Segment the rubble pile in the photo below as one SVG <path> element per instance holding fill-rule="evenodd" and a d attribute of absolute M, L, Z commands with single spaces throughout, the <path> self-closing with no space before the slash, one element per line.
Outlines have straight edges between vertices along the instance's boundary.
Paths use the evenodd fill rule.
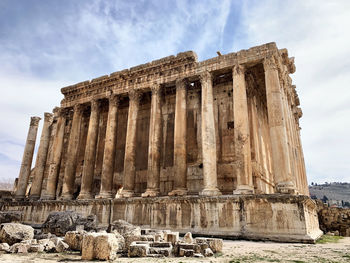
<path fill-rule="evenodd" d="M 212 256 L 216 253 L 222 252 L 223 243 L 222 239 L 201 237 L 193 238 L 190 232 L 186 233 L 184 237 L 180 238 L 179 233 L 168 230 L 162 230 L 142 229 L 127 222 L 122 220 L 118 220 L 110 224 L 107 230 L 94 229 L 90 226 L 95 224 L 95 219 L 81 219 L 81 217 L 71 212 L 62 212 L 62 216 L 57 212 L 52 215 L 50 215 L 40 230 L 35 229 L 30 226 L 17 223 L 4 223 L 0 225 L 0 253 L 35 253 L 39 252 L 54 253 L 58 253 L 72 251 L 80 251 L 82 260 L 112 260 L 118 257 L 193 257 L 199 258 Z M 84 222 L 89 232 L 85 230 L 79 222 Z M 57 224 L 64 222 L 63 226 L 60 230 Z M 63 237 L 63 229 L 70 230 L 65 232 Z M 53 233 L 49 232 L 51 229 Z"/>

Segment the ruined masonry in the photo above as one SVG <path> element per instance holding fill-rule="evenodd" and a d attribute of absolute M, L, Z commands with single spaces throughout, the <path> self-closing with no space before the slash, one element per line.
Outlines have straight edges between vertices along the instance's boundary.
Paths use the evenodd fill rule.
<path fill-rule="evenodd" d="M 191 51 L 181 53 L 60 89 L 64 96 L 60 107 L 44 115 L 44 122 L 34 169 L 30 171 L 40 117 L 32 117 L 15 194 L 16 201 L 0 203 L 1 210 L 20 210 L 24 212 L 23 221 L 29 223 L 42 223 L 50 211 L 74 210 L 83 214 L 96 214 L 101 225 L 107 225 L 114 220 L 122 219 L 134 224 L 155 229 L 170 229 L 186 233 L 213 235 L 226 237 L 311 242 L 320 236 L 315 204 L 309 197 L 300 132 L 299 119 L 302 115 L 298 95 L 289 75 L 295 72 L 294 58 L 290 58 L 286 49 L 277 49 L 275 42 L 198 62 L 196 54 Z"/>

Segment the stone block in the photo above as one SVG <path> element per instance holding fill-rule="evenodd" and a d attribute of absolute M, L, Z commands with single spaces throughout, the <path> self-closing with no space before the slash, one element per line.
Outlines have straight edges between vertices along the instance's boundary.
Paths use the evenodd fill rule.
<path fill-rule="evenodd" d="M 204 256 L 206 257 L 210 257 L 214 255 L 213 251 L 209 248 L 206 248 L 203 253 Z"/>
<path fill-rule="evenodd" d="M 172 248 L 172 246 L 171 242 L 154 242 L 149 244 L 151 245 L 149 246 L 153 247 L 157 247 L 168 248 Z"/>
<path fill-rule="evenodd" d="M 171 233 L 166 233 L 165 241 L 168 242 L 172 243 L 173 245 L 177 242 L 179 241 L 179 232 L 169 232 Z"/>
<path fill-rule="evenodd" d="M 44 248 L 45 249 L 43 245 L 41 244 L 33 244 L 29 246 L 28 251 L 29 252 L 33 252 L 35 253 L 40 252 L 44 252 Z"/>
<path fill-rule="evenodd" d="M 181 257 L 193 257 L 195 253 L 194 254 L 194 250 L 190 249 L 185 249 L 181 248 L 180 247 L 178 256 Z"/>
<path fill-rule="evenodd" d="M 155 238 L 154 235 L 141 235 L 141 241 L 154 241 Z"/>
<path fill-rule="evenodd" d="M 0 242 L 7 243 L 10 245 L 20 242 L 23 240 L 29 240 L 33 239 L 34 235 L 34 229 L 30 226 L 25 225 L 17 223 L 5 223 L 0 225 Z"/>
<path fill-rule="evenodd" d="M 171 256 L 172 252 L 172 247 L 150 247 L 148 252 L 148 256 L 156 254 L 157 255 L 161 255 L 165 257 L 167 257 Z"/>
<path fill-rule="evenodd" d="M 10 248 L 9 252 L 12 253 L 28 253 L 28 250 L 30 246 L 29 244 L 18 243 L 14 243 L 16 244 L 13 244 Z"/>
<path fill-rule="evenodd" d="M 10 248 L 10 245 L 6 243 L 0 243 L 0 253 L 1 251 L 8 252 L 9 252 Z"/>
<path fill-rule="evenodd" d="M 115 259 L 118 249 L 118 241 L 115 235 L 110 233 L 88 233 L 83 237 L 82 248 L 82 260 L 92 260 L 96 259 L 101 260 L 111 260 Z"/>
<path fill-rule="evenodd" d="M 223 241 L 222 239 L 214 238 L 208 238 L 207 241 L 208 244 L 210 249 L 215 253 L 220 252 L 222 252 L 223 245 Z"/>
<path fill-rule="evenodd" d="M 56 251 L 59 253 L 66 251 L 69 249 L 69 245 L 63 241 L 61 240 L 59 241 L 58 242 L 56 246 Z"/>
<path fill-rule="evenodd" d="M 128 256 L 131 257 L 146 257 L 149 252 L 149 244 L 139 244 L 135 242 L 132 242 L 129 247 L 128 250 Z"/>
<path fill-rule="evenodd" d="M 64 242 L 68 244 L 71 250 L 74 250 L 81 251 L 82 247 L 82 243 L 83 237 L 86 233 L 87 232 L 69 231 L 65 234 L 64 241 Z"/>

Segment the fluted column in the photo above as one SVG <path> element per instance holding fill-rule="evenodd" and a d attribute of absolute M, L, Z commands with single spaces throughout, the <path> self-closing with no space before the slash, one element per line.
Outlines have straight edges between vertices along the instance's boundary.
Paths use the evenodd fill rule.
<path fill-rule="evenodd" d="M 236 168 L 237 186 L 233 193 L 236 194 L 250 194 L 254 192 L 252 172 L 250 140 L 249 119 L 247 97 L 245 75 L 245 70 L 243 66 L 237 64 L 234 67 L 232 72 L 233 78 L 233 97 L 234 119 L 234 130 L 235 148 Z"/>
<path fill-rule="evenodd" d="M 81 189 L 78 199 L 93 199 L 92 192 L 92 188 L 93 184 L 95 163 L 96 155 L 96 151 L 98 135 L 99 122 L 100 108 L 100 102 L 97 100 L 92 100 L 91 105 L 91 110 L 88 131 L 86 145 L 84 159 L 84 163 L 82 176 Z"/>
<path fill-rule="evenodd" d="M 135 159 L 136 141 L 137 121 L 139 109 L 139 106 L 141 95 L 138 91 L 132 90 L 129 93 L 129 106 L 127 128 L 124 164 L 124 170 L 123 189 L 121 195 L 123 197 L 130 197 L 134 196 L 135 178 Z"/>
<path fill-rule="evenodd" d="M 115 158 L 116 141 L 117 135 L 116 137 L 117 129 L 117 117 L 119 101 L 119 96 L 113 94 L 109 99 L 109 109 L 107 122 L 105 142 L 104 152 L 103 159 L 101 181 L 101 186 L 99 195 L 95 198 L 113 198 L 113 181 Z"/>
<path fill-rule="evenodd" d="M 201 94 L 201 101 L 202 123 L 201 127 L 202 133 L 202 145 L 203 167 L 203 189 L 201 195 L 215 196 L 217 195 L 222 195 L 217 186 L 217 153 L 216 132 L 215 128 L 214 107 L 214 101 L 212 80 L 212 76 L 210 72 L 206 71 L 200 75 L 202 93 Z"/>
<path fill-rule="evenodd" d="M 152 92 L 151 107 L 150 119 L 149 142 L 148 160 L 147 183 L 147 187 L 146 192 L 142 194 L 143 197 L 152 196 L 159 196 L 160 168 L 160 158 L 161 146 L 162 124 L 161 93 L 161 89 L 159 84 L 154 84 L 151 88 Z"/>
<path fill-rule="evenodd" d="M 31 117 L 31 120 L 25 147 L 21 165 L 17 187 L 15 195 L 16 200 L 17 199 L 23 199 L 25 196 L 29 178 L 31 170 L 32 161 L 35 145 L 37 133 L 39 122 L 41 118 L 39 117 Z"/>
<path fill-rule="evenodd" d="M 187 82 L 183 79 L 176 79 L 176 93 L 175 112 L 174 135 L 174 185 L 173 189 L 169 194 L 170 196 L 179 195 L 183 195 L 187 194 L 187 151 L 186 147 L 187 131 L 187 91 L 186 86 Z"/>
<path fill-rule="evenodd" d="M 41 192 L 44 173 L 47 156 L 49 145 L 50 138 L 51 126 L 53 119 L 53 114 L 49 113 L 45 113 L 44 116 L 44 125 L 43 125 L 41 137 L 35 165 L 35 169 L 34 176 L 30 193 L 30 198 L 33 199 L 39 199 L 40 197 Z"/>
<path fill-rule="evenodd" d="M 64 109 L 60 108 L 59 110 L 57 123 L 56 134 L 53 141 L 52 148 L 52 152 L 51 157 L 49 163 L 49 169 L 47 181 L 46 190 L 44 194 L 43 192 L 40 199 L 53 200 L 56 198 L 56 193 L 57 185 L 61 162 L 63 145 L 64 141 L 64 136 L 66 120 L 66 113 Z"/>
<path fill-rule="evenodd" d="M 276 58 L 272 56 L 265 59 L 264 62 L 265 80 L 267 105 L 269 126 L 271 141 L 271 148 L 272 152 L 274 180 L 276 187 L 276 192 L 283 193 L 295 193 L 295 186 L 291 174 L 290 161 L 288 147 L 287 143 L 286 120 L 284 116 L 283 105 L 280 85 Z"/>
<path fill-rule="evenodd" d="M 77 164 L 78 153 L 80 134 L 81 123 L 82 119 L 83 107 L 80 103 L 74 106 L 74 111 L 72 125 L 70 133 L 68 146 L 66 163 L 64 173 L 64 178 L 61 199 L 64 200 L 71 200 L 73 197 L 75 177 L 76 170 Z"/>

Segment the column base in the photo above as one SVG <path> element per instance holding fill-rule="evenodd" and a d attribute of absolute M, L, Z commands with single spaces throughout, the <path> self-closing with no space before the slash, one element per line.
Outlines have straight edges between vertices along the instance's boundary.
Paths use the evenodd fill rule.
<path fill-rule="evenodd" d="M 234 195 L 249 194 L 254 194 L 254 188 L 252 186 L 246 185 L 239 185 L 233 192 Z"/>
<path fill-rule="evenodd" d="M 146 191 L 140 195 L 143 197 L 154 197 L 159 196 L 159 190 L 150 189 L 146 189 Z"/>
<path fill-rule="evenodd" d="M 85 192 L 85 193 L 83 192 L 79 194 L 77 198 L 79 200 L 81 200 L 94 199 L 93 195 L 91 193 Z"/>
<path fill-rule="evenodd" d="M 187 194 L 187 189 L 183 188 L 184 189 L 175 189 L 168 193 L 169 196 L 183 196 Z"/>
<path fill-rule="evenodd" d="M 38 195 L 31 195 L 33 196 L 29 196 L 30 201 L 31 200 L 34 200 L 35 201 L 40 199 L 40 196 Z"/>
<path fill-rule="evenodd" d="M 135 195 L 134 191 L 132 190 L 125 190 L 123 189 L 119 195 L 121 198 L 132 197 L 136 196 Z"/>
<path fill-rule="evenodd" d="M 221 191 L 217 188 L 205 188 L 207 189 L 203 189 L 200 193 L 201 196 L 218 196 L 222 195 Z"/>
<path fill-rule="evenodd" d="M 40 197 L 40 200 L 55 200 L 56 198 L 56 196 L 48 195 L 42 195 L 44 196 Z"/>
<path fill-rule="evenodd" d="M 72 200 L 73 199 L 73 195 L 69 194 L 64 194 L 60 196 L 59 199 L 60 200 Z"/>
<path fill-rule="evenodd" d="M 293 182 L 289 181 L 290 182 L 281 182 L 276 184 L 275 187 L 277 193 L 288 194 L 297 194 L 297 192 L 296 190 Z"/>
<path fill-rule="evenodd" d="M 114 196 L 112 192 L 103 192 L 99 193 L 99 194 L 95 196 L 95 199 L 110 199 L 114 198 Z"/>

